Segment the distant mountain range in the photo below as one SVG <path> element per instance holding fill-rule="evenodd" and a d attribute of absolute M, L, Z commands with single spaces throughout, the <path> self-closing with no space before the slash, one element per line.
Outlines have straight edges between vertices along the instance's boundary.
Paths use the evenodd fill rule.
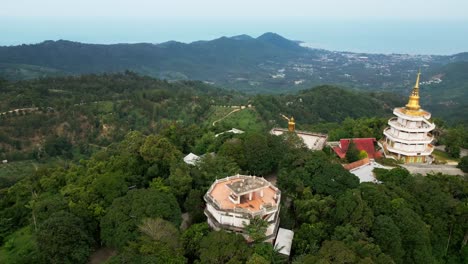
<path fill-rule="evenodd" d="M 449 56 L 418 56 L 394 54 L 387 55 L 379 54 L 364 54 L 345 52 L 338 52 L 302 47 L 301 42 L 289 40 L 275 33 L 266 33 L 256 38 L 245 35 L 230 37 L 223 37 L 209 41 L 198 41 L 187 44 L 173 41 L 157 44 L 142 43 L 138 44 L 87 44 L 63 40 L 42 42 L 38 44 L 0 47 L 0 76 L 9 79 L 24 79 L 40 77 L 73 74 L 115 72 L 130 70 L 144 75 L 171 80 L 191 79 L 205 81 L 222 87 L 233 88 L 249 92 L 285 92 L 308 88 L 314 85 L 329 83 L 340 84 L 353 87 L 390 89 L 412 81 L 418 67 L 423 67 L 423 72 L 430 71 L 449 62 L 468 61 L 468 52 Z"/>
<path fill-rule="evenodd" d="M 468 58 L 468 52 L 445 56 L 393 54 L 371 54 L 333 51 L 309 48 L 304 43 L 287 39 L 275 33 L 266 33 L 256 38 L 246 35 L 220 38 L 208 41 L 198 41 L 186 44 L 174 41 L 157 44 L 142 43 L 136 44 L 88 44 L 63 40 L 42 42 L 38 44 L 0 47 L 0 78 L 18 80 L 52 76 L 118 72 L 129 70 L 140 74 L 172 81 L 179 80 L 200 80 L 216 86 L 243 91 L 249 93 L 289 93 L 323 84 L 332 84 L 355 89 L 394 92 L 407 96 L 414 82 L 417 71 L 420 67 L 423 73 L 421 82 L 428 83 L 429 91 L 422 91 L 423 96 L 432 97 L 431 104 L 449 105 L 459 98 L 468 99 L 465 74 L 450 74 L 450 71 L 464 71 Z M 458 94 L 457 98 L 450 99 L 450 94 Z M 453 93 L 446 92 L 453 89 L 457 91 Z"/>

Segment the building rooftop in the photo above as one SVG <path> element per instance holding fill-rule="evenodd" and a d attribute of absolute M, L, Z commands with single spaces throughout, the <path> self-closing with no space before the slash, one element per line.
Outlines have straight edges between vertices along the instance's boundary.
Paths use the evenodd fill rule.
<path fill-rule="evenodd" d="M 183 158 L 183 159 L 186 164 L 195 165 L 196 165 L 196 164 L 200 159 L 200 157 L 192 153 L 190 153 Z"/>
<path fill-rule="evenodd" d="M 277 236 L 274 247 L 276 249 L 282 254 L 288 256 L 290 255 L 292 243 L 293 242 L 294 232 L 291 230 L 286 229 L 282 228 L 279 228 Z"/>
<path fill-rule="evenodd" d="M 242 134 L 245 132 L 239 129 L 233 128 L 230 130 L 229 130 L 216 134 L 215 137 L 217 137 L 223 134 L 228 133 L 238 134 Z"/>
<path fill-rule="evenodd" d="M 226 188 L 227 186 L 231 191 L 237 195 L 242 195 L 268 187 L 268 182 L 262 178 L 258 178 L 256 177 L 254 178 L 246 178 L 239 181 L 233 181 L 230 183 L 226 184 Z"/>
<path fill-rule="evenodd" d="M 328 136 L 325 134 L 316 133 L 304 131 L 296 130 L 293 132 L 296 133 L 304 142 L 307 147 L 312 150 L 322 150 L 326 143 Z M 273 128 L 270 132 L 271 134 L 276 135 L 281 135 L 286 132 L 289 132 L 288 129 L 278 128 Z"/>
<path fill-rule="evenodd" d="M 364 163 L 360 166 L 355 167 L 350 169 L 349 171 L 353 174 L 358 177 L 361 183 L 364 182 L 370 182 L 379 183 L 379 182 L 375 177 L 373 171 L 375 168 L 392 169 L 392 167 L 384 166 L 374 161 L 370 161 L 366 163 Z"/>
<path fill-rule="evenodd" d="M 252 212 L 259 211 L 265 208 L 275 207 L 279 204 L 280 190 L 261 177 L 240 175 L 233 176 L 218 180 L 211 186 L 207 193 L 207 194 L 221 210 L 242 209 Z M 233 202 L 232 197 L 233 194 L 239 196 L 239 204 Z"/>
<path fill-rule="evenodd" d="M 375 148 L 374 143 L 376 143 L 376 139 L 374 138 L 352 138 L 353 142 L 355 143 L 356 147 L 359 151 L 364 150 L 367 152 L 368 156 L 370 159 L 379 158 L 382 156 L 380 153 L 375 151 Z M 333 147 L 333 149 L 338 156 L 343 159 L 346 155 L 350 142 L 351 139 L 340 139 L 340 146 Z"/>

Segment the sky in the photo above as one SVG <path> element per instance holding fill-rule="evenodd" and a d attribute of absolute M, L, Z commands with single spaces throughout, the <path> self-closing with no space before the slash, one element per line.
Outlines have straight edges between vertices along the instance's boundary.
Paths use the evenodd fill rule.
<path fill-rule="evenodd" d="M 426 54 L 450 54 L 468 50 L 468 0 L 281 0 L 127 0 L 0 0 L 0 45 L 12 45 L 36 43 L 46 40 L 64 39 L 90 43 L 134 43 L 141 42 L 158 43 L 170 40 L 188 42 L 242 34 L 248 34 L 255 37 L 265 32 L 275 32 L 288 38 L 308 42 L 314 47 L 335 50 L 343 50 L 367 52 Z"/>

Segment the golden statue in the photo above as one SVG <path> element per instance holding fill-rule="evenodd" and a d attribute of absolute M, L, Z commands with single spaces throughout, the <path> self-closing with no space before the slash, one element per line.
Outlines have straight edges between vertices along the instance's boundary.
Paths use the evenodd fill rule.
<path fill-rule="evenodd" d="M 288 131 L 290 132 L 294 132 L 295 130 L 295 122 L 294 117 L 289 118 L 282 114 L 280 114 L 282 117 L 288 121 Z"/>

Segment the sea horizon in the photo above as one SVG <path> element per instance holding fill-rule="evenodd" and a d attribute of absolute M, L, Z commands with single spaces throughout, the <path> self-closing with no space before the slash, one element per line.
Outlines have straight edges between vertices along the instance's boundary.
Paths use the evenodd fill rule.
<path fill-rule="evenodd" d="M 409 20 L 401 21 L 376 20 L 348 21 L 295 19 L 279 21 L 222 21 L 217 24 L 210 20 L 193 21 L 189 19 L 182 21 L 172 21 L 152 19 L 137 19 L 133 21 L 110 19 L 103 21 L 97 18 L 85 20 L 67 20 L 62 23 L 55 19 L 41 19 L 37 21 L 33 18 L 19 20 L 12 18 L 0 18 L 0 46 L 8 46 L 39 43 L 48 40 L 66 40 L 94 44 L 141 43 L 161 43 L 169 41 L 177 41 L 185 43 L 190 43 L 195 41 L 216 39 L 223 36 L 232 36 L 245 34 L 256 37 L 266 32 L 274 32 L 286 38 L 307 43 L 309 47 L 334 51 L 387 54 L 436 55 L 451 55 L 468 51 L 468 21 L 413 21 Z M 9 25 L 15 24 L 14 31 Z M 191 25 L 189 30 L 186 25 Z"/>

